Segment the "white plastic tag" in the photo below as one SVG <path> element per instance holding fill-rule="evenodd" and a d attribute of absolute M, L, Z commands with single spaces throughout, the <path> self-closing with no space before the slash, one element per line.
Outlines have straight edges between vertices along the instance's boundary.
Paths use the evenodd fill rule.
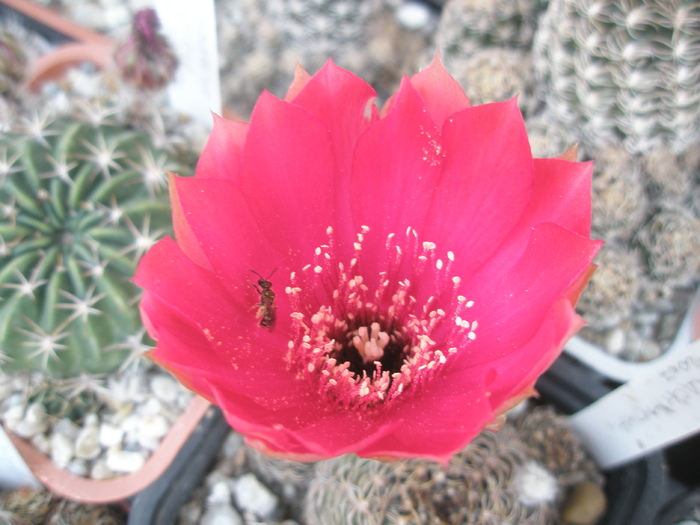
<path fill-rule="evenodd" d="M 172 84 L 168 86 L 168 94 L 172 105 L 178 110 L 192 117 L 210 130 L 212 123 L 211 111 L 220 114 L 222 109 L 219 75 L 219 66 L 215 9 L 213 0 L 202 0 L 195 2 L 188 0 L 155 0 L 155 8 L 162 25 L 163 31 L 173 48 L 179 60 L 179 66 Z"/>
<path fill-rule="evenodd" d="M 603 469 L 612 468 L 671 444 L 700 431 L 700 339 L 675 354 L 672 360 L 665 361 L 645 375 L 630 381 L 569 418 L 570 427 L 581 437 L 585 446 Z"/>
<path fill-rule="evenodd" d="M 0 488 L 7 489 L 16 489 L 22 487 L 30 487 L 36 489 L 41 488 L 41 485 L 34 476 L 22 457 L 15 448 L 2 427 L 0 427 Z"/>

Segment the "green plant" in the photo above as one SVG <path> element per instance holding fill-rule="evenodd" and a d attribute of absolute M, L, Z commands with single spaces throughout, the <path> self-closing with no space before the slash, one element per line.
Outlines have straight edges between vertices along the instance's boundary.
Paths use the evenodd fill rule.
<path fill-rule="evenodd" d="M 41 369 L 54 377 L 71 377 L 84 372 L 95 374 L 113 371 L 143 350 L 143 331 L 137 307 L 139 289 L 130 282 L 140 257 L 161 235 L 170 230 L 170 216 L 165 181 L 166 154 L 153 148 L 146 134 L 105 123 L 89 124 L 72 117 L 51 118 L 38 116 L 0 139 L 0 350 L 5 370 Z"/>

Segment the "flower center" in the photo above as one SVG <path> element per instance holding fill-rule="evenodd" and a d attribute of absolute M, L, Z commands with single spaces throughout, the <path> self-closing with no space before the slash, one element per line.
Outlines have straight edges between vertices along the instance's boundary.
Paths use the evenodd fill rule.
<path fill-rule="evenodd" d="M 474 304 L 458 293 L 461 278 L 451 275 L 450 269 L 455 256 L 447 251 L 447 263 L 436 256 L 436 246 L 429 242 L 419 243 L 417 232 L 410 227 L 402 238 L 390 233 L 384 244 L 385 252 L 383 258 L 375 253 L 363 258 L 363 242 L 370 229 L 364 226 L 354 246 L 354 255 L 347 265 L 335 258 L 332 228 L 327 229 L 329 243 L 316 248 L 314 262 L 291 274 L 291 285 L 285 289 L 292 305 L 293 335 L 289 343 L 289 366 L 295 368 L 298 376 L 306 378 L 320 393 L 344 408 L 384 406 L 400 396 L 406 396 L 418 390 L 422 384 L 438 374 L 450 355 L 467 346 L 476 336 L 477 321 L 465 321 L 467 310 Z M 371 272 L 376 272 L 372 291 L 364 282 Z"/>

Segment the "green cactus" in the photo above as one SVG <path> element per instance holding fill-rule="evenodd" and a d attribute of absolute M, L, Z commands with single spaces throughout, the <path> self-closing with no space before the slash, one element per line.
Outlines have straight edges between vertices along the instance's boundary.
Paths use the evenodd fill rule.
<path fill-rule="evenodd" d="M 693 0 L 654 1 L 642 0 L 627 0 L 620 2 L 605 0 L 551 0 L 548 9 L 542 18 L 534 42 L 534 61 L 542 98 L 550 110 L 565 124 L 580 129 L 582 139 L 597 147 L 613 140 L 622 140 L 630 153 L 643 153 L 665 144 L 677 153 L 687 150 L 700 139 L 700 41 L 700 4 Z"/>
<path fill-rule="evenodd" d="M 153 149 L 144 134 L 103 123 L 95 126 L 66 116 L 56 120 L 38 116 L 18 131 L 4 135 L 0 140 L 0 353 L 5 371 L 39 369 L 56 378 L 111 372 L 143 349 L 144 332 L 137 308 L 138 288 L 130 282 L 140 255 L 170 228 L 170 216 L 165 183 L 165 154 Z"/>

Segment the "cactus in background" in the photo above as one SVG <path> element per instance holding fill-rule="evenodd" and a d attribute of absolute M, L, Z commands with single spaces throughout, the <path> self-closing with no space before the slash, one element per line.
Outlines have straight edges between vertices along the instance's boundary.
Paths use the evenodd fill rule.
<path fill-rule="evenodd" d="M 537 26 L 537 18 L 546 5 L 547 0 L 453 0 L 446 3 L 443 9 L 438 35 L 438 46 L 446 62 L 453 55 L 473 55 L 484 47 L 495 46 L 523 49 L 529 49 Z"/>
<path fill-rule="evenodd" d="M 144 333 L 137 308 L 138 288 L 130 282 L 140 255 L 171 227 L 164 166 L 167 156 L 151 147 L 146 135 L 104 123 L 93 125 L 68 117 L 55 120 L 38 116 L 16 132 L 4 135 L 0 140 L 0 350 L 5 370 L 41 369 L 53 377 L 75 376 L 84 372 L 95 374 L 114 371 L 130 356 L 141 355 Z"/>
<path fill-rule="evenodd" d="M 639 240 L 647 255 L 651 276 L 669 285 L 686 285 L 697 279 L 700 268 L 700 220 L 690 211 L 683 206 L 668 202 L 664 204 L 660 210 L 644 226 L 639 235 Z"/>
<path fill-rule="evenodd" d="M 598 267 L 582 296 L 577 306 L 577 310 L 596 328 L 608 327 L 630 317 L 633 307 L 637 304 L 640 287 L 644 281 L 644 267 L 640 255 L 623 244 L 612 242 L 605 245 L 601 250 L 595 260 Z"/>
<path fill-rule="evenodd" d="M 647 200 L 641 162 L 638 158 L 630 155 L 619 145 L 611 144 L 595 152 L 594 172 L 592 186 L 592 230 L 607 242 L 615 238 L 628 239 L 637 231 L 644 220 L 647 209 Z"/>
<path fill-rule="evenodd" d="M 446 67 L 465 90 L 473 104 L 478 104 L 503 100 L 519 94 L 519 107 L 526 115 L 534 109 L 533 78 L 531 63 L 531 44 L 537 24 L 537 19 L 545 4 L 545 0 L 452 0 L 444 6 L 436 36 L 437 45 Z"/>
<path fill-rule="evenodd" d="M 471 523 L 490 525 L 513 523 L 543 524 L 556 522 L 559 506 L 565 496 L 566 487 L 585 479 L 600 483 L 601 478 L 576 437 L 567 428 L 563 420 L 548 409 L 537 408 L 509 421 L 498 433 L 484 431 L 461 452 L 455 455 L 446 468 L 425 460 L 406 460 L 390 463 L 348 456 L 318 462 L 307 493 L 305 519 L 309 525 L 363 524 L 378 525 L 417 523 L 452 525 Z"/>
<path fill-rule="evenodd" d="M 646 0 L 628 0 L 621 2 L 594 0 L 551 0 L 548 9 L 542 18 L 534 42 L 534 63 L 541 91 L 540 96 L 559 121 L 580 129 L 583 140 L 597 147 L 615 139 L 622 140 L 630 153 L 643 153 L 662 145 L 667 145 L 676 153 L 684 151 L 700 140 L 700 6 L 695 0 L 650 1 Z"/>

